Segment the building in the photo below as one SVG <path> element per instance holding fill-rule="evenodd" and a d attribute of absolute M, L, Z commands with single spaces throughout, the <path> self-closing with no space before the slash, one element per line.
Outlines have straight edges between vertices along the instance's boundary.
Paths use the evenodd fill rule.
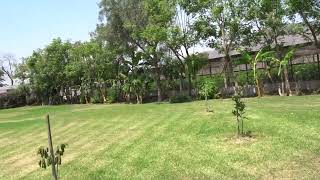
<path fill-rule="evenodd" d="M 318 70 L 320 73 L 320 68 L 319 61 L 316 56 L 320 56 L 320 49 L 315 46 L 311 40 L 306 40 L 303 36 L 299 35 L 287 35 L 278 38 L 279 42 L 285 47 L 296 47 L 295 55 L 293 60 L 291 61 L 291 65 L 299 64 L 312 63 L 318 63 Z M 208 65 L 201 69 L 198 74 L 201 75 L 210 75 L 219 74 L 223 72 L 224 60 L 224 55 L 220 52 L 214 49 L 206 52 L 208 55 L 209 62 Z M 241 64 L 243 65 L 234 66 L 233 68 L 234 72 L 250 70 L 251 69 L 249 64 Z M 234 60 L 241 56 L 240 52 L 235 51 L 231 51 L 230 55 L 232 60 Z M 259 45 L 254 47 L 250 48 L 250 50 L 253 54 L 258 52 L 263 46 Z M 265 66 L 262 62 L 256 65 L 259 68 L 264 68 Z M 320 35 L 319 38 L 320 40 Z"/>
<path fill-rule="evenodd" d="M 17 88 L 16 86 L 3 86 L 5 87 L 0 87 L 0 97 L 3 96 L 5 96 L 9 93 Z"/>

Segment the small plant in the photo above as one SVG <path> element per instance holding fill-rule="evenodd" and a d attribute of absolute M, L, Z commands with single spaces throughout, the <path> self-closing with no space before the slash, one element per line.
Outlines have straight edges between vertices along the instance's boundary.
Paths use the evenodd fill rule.
<path fill-rule="evenodd" d="M 53 179 L 56 180 L 58 179 L 58 170 L 59 164 L 60 166 L 62 162 L 61 157 L 64 155 L 65 149 L 67 145 L 66 144 L 62 144 L 58 146 L 57 147 L 55 152 L 54 152 L 52 140 L 50 122 L 49 115 L 46 115 L 45 119 L 47 123 L 48 137 L 48 143 L 49 147 L 39 147 L 37 153 L 40 157 L 38 164 L 40 167 L 45 169 L 50 166 L 51 166 Z"/>
<path fill-rule="evenodd" d="M 204 78 L 199 87 L 199 94 L 204 97 L 205 97 L 206 107 L 206 111 L 208 112 L 212 112 L 212 110 L 209 106 L 208 102 L 208 98 L 216 89 L 215 82 L 208 78 L 205 79 Z"/>
<path fill-rule="evenodd" d="M 234 110 L 232 112 L 235 117 L 236 117 L 237 125 L 237 130 L 238 136 L 243 136 L 245 135 L 243 127 L 243 122 L 245 118 L 246 120 L 245 114 L 245 110 L 246 106 L 244 102 L 242 101 L 241 100 L 241 96 L 237 94 L 232 97 L 232 101 L 233 100 L 235 104 L 234 105 Z"/>
<path fill-rule="evenodd" d="M 56 151 L 52 157 L 52 154 L 50 152 L 48 147 L 39 147 L 37 154 L 40 156 L 40 159 L 38 163 L 40 167 L 45 169 L 51 165 L 52 166 L 56 166 L 56 174 L 58 174 L 58 166 L 61 165 L 62 161 L 61 157 L 63 156 L 65 151 L 66 145 L 67 144 L 62 144 L 58 146 L 57 147 Z M 51 158 L 53 157 L 54 159 Z"/>

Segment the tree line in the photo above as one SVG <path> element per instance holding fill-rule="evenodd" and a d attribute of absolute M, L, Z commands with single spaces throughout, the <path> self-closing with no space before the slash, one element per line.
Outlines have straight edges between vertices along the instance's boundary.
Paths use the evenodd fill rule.
<path fill-rule="evenodd" d="M 223 84 L 225 88 L 237 85 L 237 80 L 232 69 L 237 59 L 231 58 L 232 50 L 251 52 L 249 48 L 258 44 L 263 48 L 274 52 L 275 57 L 280 60 L 285 58 L 286 52 L 279 38 L 284 35 L 301 34 L 313 41 L 315 46 L 320 48 L 318 37 L 320 32 L 320 2 L 316 0 L 203 0 L 101 0 L 99 4 L 99 18 L 100 22 L 91 34 L 91 40 L 86 42 L 78 42 L 64 41 L 59 38 L 55 39 L 44 48 L 36 50 L 28 57 L 23 58 L 23 62 L 16 67 L 15 78 L 19 79 L 21 91 L 38 103 L 49 104 L 55 104 L 64 102 L 101 103 L 123 101 L 142 103 L 145 96 L 155 95 L 159 102 L 168 97 L 168 90 L 185 91 L 191 97 L 197 89 L 199 82 L 198 71 L 208 63 L 207 54 L 194 53 L 196 46 L 202 45 L 216 49 L 224 55 L 223 72 Z M 266 64 L 271 68 L 276 68 L 271 64 Z"/>

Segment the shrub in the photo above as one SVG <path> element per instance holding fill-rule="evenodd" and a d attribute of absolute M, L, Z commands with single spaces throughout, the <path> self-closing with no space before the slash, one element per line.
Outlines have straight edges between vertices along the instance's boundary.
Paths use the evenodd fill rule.
<path fill-rule="evenodd" d="M 239 86 L 243 86 L 248 84 L 249 85 L 254 85 L 254 79 L 252 71 L 248 70 L 248 73 L 245 71 L 236 72 L 234 75 L 235 77 L 235 81 L 237 81 Z"/>
<path fill-rule="evenodd" d="M 192 98 L 190 96 L 186 95 L 179 94 L 179 95 L 172 96 L 170 99 L 170 103 L 179 103 L 188 102 L 192 101 Z"/>
<path fill-rule="evenodd" d="M 113 86 L 107 90 L 107 99 L 108 103 L 113 103 L 117 101 L 117 99 L 118 95 L 116 86 Z"/>
<path fill-rule="evenodd" d="M 200 92 L 204 84 L 209 84 L 206 82 L 210 82 L 210 84 L 214 85 L 213 89 L 210 91 L 207 97 L 210 99 L 211 98 L 215 98 L 216 94 L 218 94 L 220 89 L 224 86 L 224 82 L 223 77 L 222 75 L 215 75 L 213 76 L 204 76 L 200 77 L 198 81 L 197 82 L 197 88 L 199 92 Z M 199 94 L 203 97 L 200 98 L 205 98 L 205 96 L 201 95 L 201 93 Z"/>
<path fill-rule="evenodd" d="M 12 108 L 24 106 L 26 105 L 26 96 L 18 91 L 14 91 L 4 96 L 0 96 L 0 109 Z"/>
<path fill-rule="evenodd" d="M 215 86 L 214 81 L 213 82 L 210 78 L 206 78 L 201 80 L 203 81 L 200 83 L 198 90 L 199 88 L 199 94 L 203 97 L 205 97 L 206 103 L 206 111 L 208 112 L 212 111 L 208 104 L 208 99 L 209 95 L 213 95 L 214 96 L 213 92 L 217 92 L 217 90 Z"/>
<path fill-rule="evenodd" d="M 317 77 L 318 73 L 317 66 L 316 64 L 303 64 L 299 65 L 295 65 L 293 66 L 294 76 L 296 80 L 313 80 Z"/>
<path fill-rule="evenodd" d="M 96 104 L 103 103 L 103 100 L 101 94 L 98 90 L 95 90 L 92 97 L 91 98 L 91 103 Z"/>
<path fill-rule="evenodd" d="M 86 104 L 85 96 L 84 95 L 80 95 L 80 104 Z"/>
<path fill-rule="evenodd" d="M 198 91 L 201 97 L 204 97 L 205 99 L 209 98 L 213 98 L 216 93 L 218 92 L 214 81 L 210 78 L 202 78 L 201 81 L 198 82 Z"/>

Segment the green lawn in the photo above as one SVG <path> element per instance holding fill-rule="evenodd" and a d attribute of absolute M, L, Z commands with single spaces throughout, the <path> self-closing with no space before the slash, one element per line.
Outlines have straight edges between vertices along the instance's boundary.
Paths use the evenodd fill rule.
<path fill-rule="evenodd" d="M 50 113 L 52 121 L 53 143 L 68 143 L 60 173 L 63 179 L 279 179 L 283 178 L 296 179 L 320 179 L 320 96 L 301 96 L 299 97 L 269 97 L 244 99 L 248 108 L 247 114 L 249 119 L 245 122 L 245 127 L 253 132 L 254 138 L 237 140 L 235 136 L 236 124 L 231 112 L 233 105 L 232 100 L 214 100 L 210 101 L 214 109 L 214 113 L 205 113 L 204 101 L 179 104 L 109 105 L 69 105 L 45 107 L 27 107 L 0 111 L 0 179 L 50 179 L 50 169 L 40 169 L 37 164 L 36 149 L 42 145 L 47 145 L 47 136 L 44 115 Z"/>

